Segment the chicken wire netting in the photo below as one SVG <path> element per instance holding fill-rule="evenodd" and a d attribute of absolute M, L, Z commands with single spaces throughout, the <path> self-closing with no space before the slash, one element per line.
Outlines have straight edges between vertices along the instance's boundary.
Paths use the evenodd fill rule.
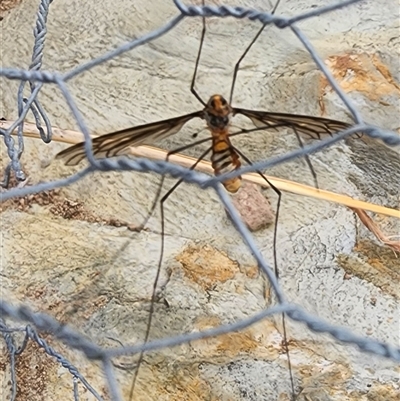
<path fill-rule="evenodd" d="M 308 40 L 295 23 L 341 8 L 350 7 L 357 0 L 336 2 L 324 7 L 317 7 L 298 15 L 288 18 L 262 11 L 243 7 L 217 6 L 190 6 L 174 0 L 178 15 L 162 26 L 111 51 L 63 73 L 40 70 L 45 53 L 46 25 L 52 2 L 43 0 L 40 4 L 34 31 L 34 45 L 31 64 L 27 70 L 1 66 L 0 75 L 8 79 L 21 81 L 17 96 L 18 119 L 8 128 L 0 131 L 9 157 L 3 180 L 3 186 L 7 186 L 11 177 L 15 177 L 17 181 L 24 181 L 26 177 L 20 162 L 24 149 L 24 120 L 30 111 L 33 115 L 41 138 L 46 144 L 52 141 L 52 129 L 49 116 L 38 98 L 42 87 L 51 84 L 57 85 L 64 97 L 86 141 L 85 145 L 89 166 L 63 179 L 8 190 L 1 193 L 2 201 L 67 186 L 96 171 L 126 171 L 149 172 L 181 179 L 202 189 L 211 188 L 218 196 L 231 218 L 232 223 L 255 258 L 258 266 L 268 279 L 277 300 L 277 304 L 241 321 L 207 330 L 153 340 L 143 344 L 104 348 L 89 340 L 84 333 L 52 318 L 50 314 L 31 311 L 28 305 L 15 306 L 2 296 L 0 328 L 8 355 L 8 361 L 11 377 L 9 394 L 2 394 L 6 399 L 17 400 L 18 377 L 16 366 L 18 359 L 31 342 L 36 342 L 38 351 L 43 350 L 71 374 L 71 399 L 85 399 L 79 394 L 82 386 L 98 400 L 104 399 L 75 366 L 44 339 L 49 336 L 60 340 L 71 349 L 81 352 L 90 360 L 101 364 L 111 400 L 122 400 L 122 392 L 116 379 L 113 362 L 115 358 L 174 346 L 243 329 L 270 316 L 285 313 L 288 318 L 302 323 L 315 333 L 327 333 L 339 341 L 357 346 L 364 353 L 400 361 L 400 349 L 395 346 L 356 335 L 348 328 L 337 327 L 306 311 L 301 306 L 287 302 L 286 297 L 271 267 L 265 260 L 248 230 L 245 226 L 220 183 L 229 178 L 248 172 L 263 170 L 308 154 L 314 153 L 344 139 L 355 132 L 362 132 L 369 137 L 379 139 L 391 146 L 400 144 L 399 135 L 364 123 L 358 111 L 337 83 Z M 90 133 L 76 103 L 67 88 L 67 82 L 96 66 L 160 37 L 172 29 L 184 19 L 194 17 L 233 17 L 275 26 L 280 29 L 291 30 L 302 44 L 350 112 L 355 122 L 350 128 L 328 139 L 279 156 L 244 167 L 240 171 L 216 177 L 210 177 L 165 161 L 153 161 L 145 159 L 134 159 L 96 160 L 91 153 Z M 25 84 L 30 86 L 30 97 L 24 98 Z"/>

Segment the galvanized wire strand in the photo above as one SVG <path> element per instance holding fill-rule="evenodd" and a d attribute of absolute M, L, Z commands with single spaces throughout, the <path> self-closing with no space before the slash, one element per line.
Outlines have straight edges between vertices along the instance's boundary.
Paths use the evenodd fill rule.
<path fill-rule="evenodd" d="M 78 384 L 79 382 L 99 401 L 103 401 L 103 398 L 98 393 L 82 375 L 75 366 L 50 346 L 47 343 L 29 324 L 24 328 L 9 328 L 5 323 L 3 319 L 0 319 L 0 330 L 6 343 L 10 357 L 11 389 L 11 400 L 15 400 L 17 393 L 17 381 L 15 365 L 16 357 L 22 353 L 26 348 L 30 340 L 35 342 L 37 344 L 50 356 L 56 359 L 59 364 L 69 371 L 74 381 Z M 14 338 L 9 334 L 17 331 L 19 332 L 24 331 L 25 335 L 21 346 L 17 348 L 14 343 Z M 79 396 L 74 398 L 78 400 Z M 0 315 L 4 316 L 0 311 Z"/>
<path fill-rule="evenodd" d="M 14 401 L 16 397 L 17 387 L 16 373 L 15 366 L 15 358 L 17 350 L 14 344 L 14 338 L 8 330 L 7 326 L 4 321 L 2 314 L 0 314 L 1 318 L 0 319 L 0 332 L 1 332 L 7 348 L 10 359 L 10 368 L 11 396 L 9 400 Z"/>
<path fill-rule="evenodd" d="M 328 334 L 340 341 L 357 346 L 360 350 L 400 362 L 400 348 L 371 339 L 355 335 L 348 329 L 330 324 L 321 319 L 306 312 L 302 307 L 295 304 L 283 303 L 263 310 L 250 317 L 231 324 L 223 325 L 207 330 L 185 334 L 148 342 L 144 344 L 103 349 L 72 328 L 59 322 L 45 313 L 35 313 L 26 306 L 14 306 L 4 301 L 0 301 L 0 313 L 4 316 L 18 321 L 32 323 L 39 331 L 46 330 L 72 348 L 81 351 L 90 359 L 104 361 L 109 358 L 132 354 L 137 354 L 143 351 L 152 351 L 189 342 L 245 329 L 269 316 L 285 313 L 294 320 L 303 323 L 313 331 Z"/>
<path fill-rule="evenodd" d="M 26 338 L 33 340 L 50 356 L 56 359 L 60 364 L 62 366 L 67 369 L 75 380 L 79 380 L 86 389 L 99 401 L 103 401 L 103 399 L 97 392 L 81 374 L 78 369 L 59 353 L 54 350 L 51 346 L 49 346 L 45 340 L 39 336 L 37 332 L 32 327 L 28 325 L 26 328 Z"/>
<path fill-rule="evenodd" d="M 54 189 L 69 185 L 98 170 L 105 171 L 123 171 L 152 172 L 163 175 L 168 175 L 174 178 L 181 178 L 188 183 L 196 184 L 202 188 L 213 187 L 218 183 L 225 181 L 225 180 L 258 170 L 264 170 L 300 157 L 314 153 L 325 148 L 362 129 L 370 136 L 374 138 L 379 139 L 390 145 L 396 145 L 400 144 L 400 138 L 398 134 L 388 131 L 380 130 L 376 127 L 368 125 L 357 125 L 346 130 L 339 134 L 332 137 L 278 156 L 264 161 L 257 162 L 251 165 L 244 166 L 237 170 L 214 177 L 209 176 L 165 161 L 154 161 L 147 159 L 138 158 L 134 160 L 124 157 L 113 159 L 100 159 L 96 160 L 96 167 L 90 166 L 71 176 L 63 179 L 22 188 L 14 188 L 6 192 L 0 193 L 0 201 L 5 201 L 12 198 L 25 196 L 31 194 Z"/>
<path fill-rule="evenodd" d="M 179 0 L 173 0 L 176 6 L 183 15 L 189 17 L 212 17 L 210 16 L 224 17 L 231 16 L 240 19 L 247 18 L 253 21 L 257 20 L 264 24 L 270 24 L 272 23 L 279 28 L 282 29 L 302 20 L 321 15 L 325 13 L 345 7 L 364 0 L 349 0 L 336 3 L 326 6 L 317 8 L 313 10 L 300 14 L 295 17 L 287 18 L 270 13 L 244 7 L 218 6 L 207 5 L 203 6 L 192 5 L 186 6 Z"/>
<path fill-rule="evenodd" d="M 34 35 L 34 44 L 31 65 L 30 63 L 29 70 L 40 70 L 42 64 L 44 45 L 47 32 L 47 26 L 46 26 L 49 9 L 49 7 L 53 0 L 42 0 L 39 6 L 39 12 L 38 10 L 36 25 L 33 33 Z M 35 118 L 36 125 L 42 139 L 46 143 L 50 143 L 52 136 L 52 130 L 50 121 L 44 109 L 38 100 L 36 95 L 33 103 L 30 108 Z M 23 94 L 25 82 L 21 82 L 18 92 L 18 108 L 20 113 L 22 109 L 24 101 Z M 18 128 L 18 135 L 22 137 L 23 123 L 21 123 Z M 45 123 L 47 132 L 44 131 L 40 123 L 40 116 Z M 30 89 L 32 93 L 36 85 L 32 82 L 30 82 Z"/>
<path fill-rule="evenodd" d="M 60 323 L 46 313 L 35 313 L 26 306 L 13 306 L 5 300 L 0 300 L 0 329 L 9 355 L 11 376 L 11 400 L 15 400 L 17 393 L 16 359 L 25 349 L 29 341 L 34 341 L 49 355 L 70 372 L 72 379 L 72 393 L 75 400 L 79 400 L 79 382 L 98 400 L 103 399 L 73 365 L 44 341 L 37 332 L 51 333 L 53 337 L 62 341 L 72 349 L 83 352 L 88 359 L 101 362 L 111 398 L 118 401 L 123 400 L 115 375 L 111 358 L 165 348 L 243 329 L 269 316 L 284 313 L 290 318 L 304 324 L 313 332 L 329 334 L 338 341 L 356 346 L 362 351 L 400 362 L 400 348 L 371 339 L 355 335 L 350 330 L 330 324 L 308 313 L 300 306 L 286 303 L 285 295 L 272 270 L 259 251 L 252 236 L 241 220 L 220 183 L 226 180 L 248 172 L 265 169 L 316 152 L 341 140 L 347 136 L 360 131 L 373 138 L 379 139 L 391 146 L 400 144 L 399 135 L 365 123 L 357 110 L 335 80 L 307 38 L 295 24 L 311 17 L 349 6 L 363 0 L 349 0 L 314 9 L 292 17 L 284 17 L 244 7 L 184 5 L 180 0 L 173 0 L 179 14 L 161 27 L 81 65 L 64 74 L 41 70 L 45 40 L 47 31 L 46 24 L 51 0 L 41 0 L 36 22 L 32 60 L 28 70 L 12 68 L 0 68 L 0 76 L 22 81 L 18 93 L 18 118 L 9 129 L 0 131 L 5 143 L 10 161 L 5 170 L 6 174 L 3 185 L 8 182 L 8 173 L 13 172 L 18 180 L 25 179 L 19 160 L 24 148 L 23 141 L 23 123 L 28 111 L 32 111 L 42 139 L 46 142 L 51 141 L 51 126 L 44 109 L 36 98 L 44 84 L 53 83 L 59 87 L 85 139 L 85 149 L 90 166 L 64 179 L 38 184 L 30 187 L 16 188 L 0 194 L 0 201 L 69 185 L 96 171 L 123 171 L 154 172 L 161 175 L 169 175 L 204 188 L 212 187 L 231 217 L 232 222 L 256 260 L 260 269 L 265 273 L 278 300 L 277 304 L 238 322 L 199 332 L 184 334 L 136 345 L 107 349 L 103 348 L 70 327 Z M 216 177 L 212 177 L 163 161 L 140 159 L 131 160 L 127 158 L 98 160 L 94 158 L 89 131 L 79 110 L 67 87 L 67 81 L 86 71 L 119 55 L 160 37 L 176 26 L 186 17 L 223 17 L 244 18 L 264 24 L 272 24 L 281 29 L 290 28 L 297 37 L 352 115 L 357 124 L 333 137 L 274 158 L 243 167 L 239 170 Z M 20 347 L 16 348 L 14 334 L 24 330 L 25 336 Z M 23 328 L 12 328 L 4 318 L 29 324 Z M 22 97 L 26 82 L 30 83 L 31 93 L 27 100 Z M 17 128 L 18 145 L 10 134 Z M 46 134 L 40 124 L 41 118 L 46 126 Z"/>
<path fill-rule="evenodd" d="M 119 47 L 115 50 L 109 52 L 80 66 L 77 67 L 64 75 L 62 79 L 67 81 L 83 72 L 88 70 L 96 66 L 112 59 L 143 44 L 148 43 L 157 38 L 163 35 L 176 26 L 180 22 L 183 20 L 184 16 L 182 15 L 178 15 L 162 27 L 151 32 L 139 38 L 129 42 Z"/>
<path fill-rule="evenodd" d="M 1 185 L 7 187 L 9 180 L 9 175 L 12 169 L 14 171 L 16 176 L 17 180 L 22 181 L 26 178 L 24 173 L 21 168 L 19 159 L 23 151 L 24 146 L 23 141 L 23 132 L 18 131 L 18 148 L 16 148 L 14 139 L 11 134 L 14 130 L 14 129 L 22 124 L 30 108 L 41 88 L 43 84 L 39 83 L 32 92 L 31 96 L 26 100 L 25 104 L 19 111 L 19 115 L 18 119 L 14 122 L 8 130 L 0 130 L 0 134 L 4 136 L 4 142 L 6 146 L 8 155 L 11 161 L 9 163 L 7 167 L 4 175 L 3 180 Z"/>
<path fill-rule="evenodd" d="M 1 67 L 0 70 L 0 76 L 3 76 L 9 79 L 40 82 L 47 83 L 54 83 L 58 80 L 57 76 L 61 76 L 60 74 L 54 73 L 47 71 L 31 71 L 15 68 L 5 68 Z"/>
<path fill-rule="evenodd" d="M 20 166 L 19 159 L 22 154 L 24 149 L 23 132 L 23 121 L 29 108 L 33 113 L 38 130 L 43 141 L 47 143 L 51 141 L 52 134 L 50 121 L 44 109 L 37 98 L 38 93 L 42 85 L 36 90 L 37 86 L 32 80 L 30 83 L 31 94 L 28 100 L 23 97 L 23 94 L 26 82 L 21 80 L 17 95 L 17 106 L 19 118 L 23 115 L 19 120 L 17 133 L 18 143 L 17 147 L 14 140 L 9 140 L 5 141 L 8 153 L 11 160 L 10 167 L 5 170 L 5 175 L 3 179 L 2 186 L 7 186 L 11 170 L 15 172 L 16 178 L 20 181 L 25 180 L 25 176 Z M 43 55 L 44 44 L 47 31 L 46 23 L 50 4 L 54 0 L 42 0 L 39 9 L 37 16 L 36 26 L 33 33 L 34 37 L 34 43 L 32 59 L 29 69 L 37 71 L 41 68 Z M 45 122 L 47 133 L 42 129 L 40 122 L 40 116 Z"/>
<path fill-rule="evenodd" d="M 50 190 L 62 187 L 67 186 L 79 180 L 90 173 L 94 171 L 90 166 L 77 173 L 70 176 L 65 179 L 62 179 L 51 182 L 37 184 L 33 186 L 31 186 L 20 188 L 15 188 L 6 192 L 0 192 L 0 201 L 3 202 L 14 197 L 19 197 Z"/>
<path fill-rule="evenodd" d="M 110 359 L 108 358 L 104 358 L 103 361 L 103 369 L 106 379 L 107 377 L 107 382 L 111 397 L 111 399 L 117 401 L 121 401 L 123 400 L 114 372 L 114 368 Z"/>
<path fill-rule="evenodd" d="M 332 74 L 317 54 L 315 49 L 305 35 L 296 26 L 292 25 L 290 27 L 294 34 L 296 35 L 307 50 L 318 67 L 323 73 L 327 79 L 334 90 L 335 91 L 351 113 L 356 123 L 361 124 L 363 121 L 361 116 L 345 93 L 341 88 L 334 78 Z"/>

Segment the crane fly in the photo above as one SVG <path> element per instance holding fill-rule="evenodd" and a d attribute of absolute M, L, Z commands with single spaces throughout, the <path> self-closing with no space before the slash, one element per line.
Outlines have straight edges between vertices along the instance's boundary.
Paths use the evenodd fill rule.
<path fill-rule="evenodd" d="M 181 147 L 167 153 L 166 160 L 173 154 L 180 152 L 199 144 L 211 141 L 210 145 L 190 168 L 194 169 L 202 159 L 211 153 L 211 161 L 215 176 L 240 169 L 242 159 L 249 164 L 253 163 L 237 148 L 232 143 L 230 139 L 238 135 L 259 131 L 270 130 L 278 131 L 283 128 L 292 129 L 302 147 L 301 135 L 313 139 L 321 139 L 325 136 L 334 134 L 350 127 L 348 123 L 320 117 L 254 110 L 232 107 L 232 101 L 235 83 L 240 64 L 267 25 L 263 25 L 245 50 L 235 66 L 230 94 L 229 103 L 221 94 L 216 94 L 210 97 L 206 104 L 195 90 L 195 81 L 206 30 L 205 19 L 202 18 L 203 27 L 190 90 L 203 106 L 201 110 L 176 117 L 133 127 L 114 132 L 97 137 L 92 140 L 92 146 L 93 154 L 98 158 L 109 158 L 126 154 L 129 148 L 133 146 L 148 145 L 176 134 L 190 121 L 197 118 L 204 120 L 210 133 L 210 137 Z M 161 219 L 161 249 L 150 305 L 150 311 L 143 343 L 148 342 L 156 298 L 156 290 L 160 274 L 164 251 L 164 203 L 175 189 L 181 184 L 182 178 L 160 199 Z M 76 165 L 87 157 L 83 142 L 66 149 L 55 156 L 70 166 Z M 276 253 L 276 241 L 281 193 L 261 172 L 257 171 L 276 193 L 278 197 L 275 221 L 273 245 L 275 273 L 279 277 Z M 282 314 L 283 336 L 283 346 L 287 355 L 290 381 L 292 392 L 292 399 L 295 399 L 294 381 L 291 367 L 284 314 Z M 231 132 L 233 118 L 238 114 L 247 117 L 255 127 L 251 129 L 242 129 L 236 132 Z M 222 182 L 227 191 L 234 193 L 238 191 L 241 185 L 241 177 L 239 176 Z M 150 211 L 141 227 L 144 227 L 153 212 L 160 197 L 164 179 L 163 175 Z M 140 365 L 143 360 L 143 351 L 139 356 L 131 387 L 129 399 L 132 399 Z M 305 156 L 316 183 L 316 176 L 308 156 Z M 279 1 L 274 6 L 272 14 L 276 11 Z"/>
<path fill-rule="evenodd" d="M 212 166 L 216 175 L 230 172 L 239 169 L 241 165 L 239 151 L 232 145 L 230 137 L 251 131 L 257 131 L 269 129 L 277 130 L 286 127 L 314 139 L 320 139 L 325 135 L 331 135 L 336 132 L 349 128 L 350 124 L 325 118 L 319 117 L 233 108 L 223 96 L 217 94 L 210 97 L 203 110 L 173 118 L 134 127 L 96 137 L 92 140 L 93 148 L 93 154 L 99 158 L 110 158 L 125 154 L 130 147 L 150 144 L 179 132 L 186 123 L 195 118 L 204 119 L 211 134 L 212 147 L 210 147 Z M 83 142 L 70 147 L 59 153 L 56 157 L 65 161 L 65 164 L 70 166 L 77 165 L 87 157 Z M 230 125 L 233 117 L 239 114 L 248 117 L 257 128 L 253 130 L 243 130 L 230 134 Z M 240 188 L 242 178 L 236 177 L 222 183 L 229 192 L 234 193 Z"/>
<path fill-rule="evenodd" d="M 230 134 L 230 125 L 233 116 L 240 114 L 249 118 L 256 127 L 255 131 L 270 129 L 277 130 L 284 127 L 292 128 L 297 132 L 314 139 L 320 139 L 325 135 L 329 135 L 348 128 L 350 124 L 325 118 L 308 116 L 233 108 L 223 96 L 217 94 L 210 97 L 203 110 L 173 118 L 134 127 L 93 138 L 93 154 L 99 158 L 108 158 L 123 155 L 129 147 L 150 144 L 179 132 L 186 123 L 195 118 L 204 119 L 211 134 L 212 145 L 195 163 L 192 168 L 210 152 L 213 171 L 218 175 L 240 169 L 242 153 L 232 145 L 230 137 L 251 131 L 252 130 L 243 130 Z M 145 342 L 148 341 L 153 310 L 156 297 L 155 289 L 157 285 L 163 257 L 164 241 L 164 211 L 162 206 L 168 197 L 182 181 L 180 180 L 161 200 L 162 247 L 159 265 L 152 296 L 148 327 L 145 337 Z M 74 166 L 86 158 L 86 153 L 82 142 L 59 153 L 56 158 L 64 160 L 66 165 Z M 234 193 L 238 191 L 241 185 L 241 177 L 239 176 L 222 182 L 227 191 Z M 280 191 L 274 188 L 278 195 L 274 240 L 274 258 L 276 269 L 276 274 L 278 275 L 276 259 L 276 235 L 280 196 Z M 147 217 L 146 222 L 153 212 L 161 191 L 162 183 L 161 183 L 153 206 Z M 135 384 L 139 368 L 144 355 L 140 355 L 134 379 Z M 173 153 L 184 150 L 187 146 L 168 153 L 167 158 Z M 286 338 L 286 329 L 284 325 L 285 348 L 288 348 Z M 274 189 L 273 185 L 259 172 L 268 183 Z M 131 390 L 131 396 L 134 390 L 134 383 Z M 201 143 L 198 141 L 188 146 Z M 294 385 L 292 385 L 292 392 L 294 395 Z M 291 375 L 291 384 L 293 380 Z"/>

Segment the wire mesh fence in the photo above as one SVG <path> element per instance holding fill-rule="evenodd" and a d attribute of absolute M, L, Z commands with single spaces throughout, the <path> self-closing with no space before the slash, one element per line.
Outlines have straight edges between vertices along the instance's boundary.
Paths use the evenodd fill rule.
<path fill-rule="evenodd" d="M 289 303 L 273 271 L 262 255 L 250 233 L 234 208 L 229 197 L 219 183 L 245 173 L 268 169 L 274 166 L 321 150 L 359 131 L 372 138 L 378 138 L 390 146 L 400 144 L 399 136 L 395 133 L 364 123 L 359 113 L 318 55 L 313 47 L 295 23 L 341 8 L 349 7 L 360 0 L 333 2 L 328 6 L 316 8 L 293 17 L 287 18 L 266 12 L 243 7 L 215 6 L 188 6 L 176 0 L 177 15 L 162 26 L 105 54 L 75 68 L 65 74 L 40 70 L 45 52 L 46 25 L 52 1 L 41 0 L 38 12 L 34 35 L 34 45 L 31 64 L 28 69 L 1 68 L 0 75 L 8 79 L 21 81 L 17 96 L 18 118 L 9 129 L 1 131 L 10 161 L 6 167 L 2 185 L 6 187 L 12 175 L 19 181 L 24 181 L 26 177 L 20 162 L 24 149 L 24 120 L 31 111 L 42 139 L 46 144 L 52 140 L 52 128 L 44 107 L 39 101 L 38 96 L 43 86 L 49 84 L 56 84 L 61 91 L 84 137 L 89 166 L 66 178 L 22 188 L 14 188 L 1 193 L 2 201 L 69 185 L 96 171 L 125 171 L 150 172 L 182 179 L 203 189 L 210 188 L 215 192 L 229 214 L 233 224 L 255 259 L 258 266 L 268 279 L 278 303 L 248 318 L 232 324 L 224 325 L 208 330 L 164 338 L 137 345 L 111 348 L 104 348 L 97 345 L 77 330 L 57 321 L 47 314 L 33 312 L 27 305 L 15 306 L 2 297 L 0 330 L 7 350 L 11 373 L 11 389 L 8 399 L 17 400 L 17 383 L 16 362 L 30 342 L 34 342 L 50 356 L 70 372 L 73 391 L 71 399 L 80 400 L 79 387 L 83 385 L 98 401 L 103 399 L 73 364 L 47 344 L 43 336 L 48 334 L 60 340 L 73 350 L 80 351 L 90 360 L 98 361 L 102 367 L 111 400 L 122 400 L 122 394 L 115 376 L 113 359 L 125 355 L 137 355 L 144 351 L 161 349 L 243 329 L 270 316 L 285 313 L 290 319 L 302 323 L 315 332 L 329 334 L 340 342 L 352 344 L 364 352 L 400 361 L 400 351 L 398 347 L 353 334 L 349 329 L 333 325 L 305 311 L 301 306 Z M 291 30 L 309 53 L 311 57 L 350 112 L 355 122 L 352 127 L 328 139 L 286 154 L 244 167 L 237 171 L 211 178 L 197 172 L 163 161 L 157 162 L 144 159 L 129 160 L 125 158 L 110 160 L 106 159 L 96 160 L 92 153 L 90 133 L 77 104 L 67 88 L 67 82 L 98 65 L 160 37 L 176 27 L 183 19 L 194 17 L 231 17 L 256 21 L 266 25 L 274 25 L 278 28 Z M 29 83 L 31 95 L 24 99 L 24 88 Z M 11 322 L 21 322 L 21 326 L 16 326 Z M 16 141 L 12 135 L 17 130 Z"/>

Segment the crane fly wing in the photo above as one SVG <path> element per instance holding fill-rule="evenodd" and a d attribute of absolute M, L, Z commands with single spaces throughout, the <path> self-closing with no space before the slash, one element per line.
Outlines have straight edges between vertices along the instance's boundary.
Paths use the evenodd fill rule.
<path fill-rule="evenodd" d="M 183 126 L 190 120 L 196 117 L 203 118 L 203 111 L 199 111 L 193 113 L 169 119 L 147 124 L 133 127 L 107 134 L 97 137 L 92 140 L 92 144 L 93 154 L 99 158 L 108 158 L 117 156 L 123 154 L 129 147 L 152 143 L 179 132 Z M 86 158 L 86 154 L 83 141 L 62 151 L 56 155 L 56 159 L 63 159 L 66 165 L 72 166 L 77 164 Z"/>
<path fill-rule="evenodd" d="M 330 135 L 349 128 L 351 124 L 330 119 L 319 117 L 281 113 L 247 110 L 245 109 L 233 108 L 233 114 L 241 114 L 249 118 L 256 127 L 261 127 L 277 129 L 281 127 L 287 127 L 295 129 L 298 132 L 312 139 L 322 139 L 323 136 Z M 355 133 L 356 137 L 361 137 L 363 134 Z"/>

